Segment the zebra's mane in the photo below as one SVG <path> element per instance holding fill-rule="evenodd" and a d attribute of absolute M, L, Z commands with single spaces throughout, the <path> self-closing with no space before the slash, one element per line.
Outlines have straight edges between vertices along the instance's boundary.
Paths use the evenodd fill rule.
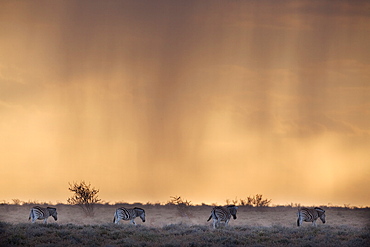
<path fill-rule="evenodd" d="M 137 207 L 134 207 L 134 210 L 138 210 L 146 212 L 145 211 L 145 210 L 141 208 Z"/>
<path fill-rule="evenodd" d="M 235 210 L 233 209 L 237 210 L 238 208 L 238 207 L 234 205 L 231 205 L 227 206 L 227 209 L 232 210 Z"/>
<path fill-rule="evenodd" d="M 318 213 L 321 218 L 321 214 L 322 216 L 325 212 L 326 211 L 318 207 L 313 208 L 318 212 Z"/>

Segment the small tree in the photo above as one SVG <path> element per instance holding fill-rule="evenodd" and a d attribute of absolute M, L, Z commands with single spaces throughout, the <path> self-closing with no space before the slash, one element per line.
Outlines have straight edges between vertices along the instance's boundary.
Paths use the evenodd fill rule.
<path fill-rule="evenodd" d="M 248 198 L 244 200 L 240 199 L 240 205 L 244 206 L 261 207 L 267 207 L 271 203 L 271 199 L 262 199 L 262 195 L 260 194 L 256 194 L 255 196 L 251 197 L 252 196 L 246 197 Z"/>
<path fill-rule="evenodd" d="M 269 206 L 269 205 L 271 201 L 271 198 L 270 200 L 266 199 L 262 199 L 262 195 L 260 194 L 256 194 L 254 201 L 255 206 L 258 207 L 265 207 Z"/>
<path fill-rule="evenodd" d="M 19 199 L 12 199 L 14 205 L 21 205 L 22 203 L 23 202 Z"/>
<path fill-rule="evenodd" d="M 237 205 L 239 201 L 237 198 L 237 197 L 233 200 L 227 199 L 225 201 L 227 206 L 228 205 Z M 240 200 L 241 202 L 243 201 L 241 200 Z"/>
<path fill-rule="evenodd" d="M 192 206 L 191 201 L 185 200 L 180 197 L 182 196 L 171 196 L 171 201 L 170 199 L 169 204 L 176 205 L 179 215 L 183 217 L 187 217 L 192 216 L 191 212 L 190 211 L 190 207 Z"/>
<path fill-rule="evenodd" d="M 98 195 L 99 190 L 94 188 L 91 188 L 91 183 L 87 184 L 83 181 L 79 183 L 73 182 L 73 184 L 69 183 L 69 190 L 75 194 L 71 197 L 67 199 L 67 202 L 72 205 L 77 205 L 82 208 L 82 209 L 86 215 L 91 217 L 94 216 L 94 205 L 100 201 L 102 200 L 98 199 Z"/>

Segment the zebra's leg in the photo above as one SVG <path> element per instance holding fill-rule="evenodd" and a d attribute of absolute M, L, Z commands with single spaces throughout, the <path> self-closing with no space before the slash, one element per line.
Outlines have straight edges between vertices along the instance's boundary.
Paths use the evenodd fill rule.
<path fill-rule="evenodd" d="M 225 221 L 225 227 L 227 227 L 229 222 L 229 219 Z"/>
<path fill-rule="evenodd" d="M 316 226 L 316 221 L 315 219 L 312 223 L 312 224 L 315 228 L 317 225 Z"/>
<path fill-rule="evenodd" d="M 136 225 L 136 221 L 135 223 L 134 219 L 132 219 L 131 222 L 133 225 Z"/>
<path fill-rule="evenodd" d="M 44 219 L 44 224 L 47 224 L 47 218 Z"/>
<path fill-rule="evenodd" d="M 29 217 L 29 221 L 31 218 L 31 223 L 34 223 L 35 221 L 35 216 L 33 210 L 34 209 L 31 209 Z"/>
<path fill-rule="evenodd" d="M 36 223 L 35 222 L 37 218 L 37 217 L 34 213 L 31 218 L 32 223 Z"/>
<path fill-rule="evenodd" d="M 300 226 L 302 226 L 303 221 L 302 217 L 299 217 L 297 221 L 297 225 Z"/>
<path fill-rule="evenodd" d="M 221 220 L 218 218 L 216 222 L 216 227 L 220 227 L 221 225 Z"/>
<path fill-rule="evenodd" d="M 216 229 L 216 225 L 218 221 L 217 219 L 213 219 L 213 228 Z"/>

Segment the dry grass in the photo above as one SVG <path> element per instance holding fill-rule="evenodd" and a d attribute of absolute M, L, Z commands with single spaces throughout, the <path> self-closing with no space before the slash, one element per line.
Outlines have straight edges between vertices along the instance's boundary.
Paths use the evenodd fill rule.
<path fill-rule="evenodd" d="M 297 208 L 287 207 L 276 207 L 262 208 L 240 207 L 237 214 L 238 218 L 230 221 L 230 226 L 215 230 L 211 226 L 211 222 L 206 222 L 211 212 L 212 206 L 193 206 L 188 209 L 191 213 L 191 217 L 181 217 L 176 206 L 172 205 L 163 206 L 157 205 L 97 205 L 95 209 L 95 217 L 86 217 L 81 209 L 76 206 L 64 205 L 55 205 L 58 211 L 58 222 L 49 217 L 48 225 L 43 225 L 41 221 L 31 225 L 28 220 L 29 210 L 34 205 L 0 205 L 0 246 L 16 246 L 20 245 L 35 246 L 68 246 L 72 245 L 77 246 L 235 246 L 239 245 L 266 246 L 369 246 L 370 240 L 369 229 L 370 209 L 326 208 L 327 216 L 327 224 L 318 223 L 318 227 L 312 227 L 310 223 L 305 223 L 299 229 L 296 225 L 296 216 Z M 129 207 L 140 206 L 146 210 L 146 222 L 142 223 L 140 219 L 136 219 L 138 226 L 131 225 L 126 221 L 117 226 L 112 223 L 115 209 L 121 206 Z"/>

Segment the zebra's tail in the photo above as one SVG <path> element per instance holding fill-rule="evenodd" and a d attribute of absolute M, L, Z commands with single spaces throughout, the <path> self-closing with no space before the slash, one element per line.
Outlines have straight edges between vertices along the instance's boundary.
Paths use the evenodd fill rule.
<path fill-rule="evenodd" d="M 301 219 L 300 209 L 297 214 L 298 215 L 297 224 L 298 228 L 300 225 L 300 217 Z"/>
<path fill-rule="evenodd" d="M 211 214 L 207 221 L 207 222 L 211 220 L 212 216 L 212 214 Z"/>

